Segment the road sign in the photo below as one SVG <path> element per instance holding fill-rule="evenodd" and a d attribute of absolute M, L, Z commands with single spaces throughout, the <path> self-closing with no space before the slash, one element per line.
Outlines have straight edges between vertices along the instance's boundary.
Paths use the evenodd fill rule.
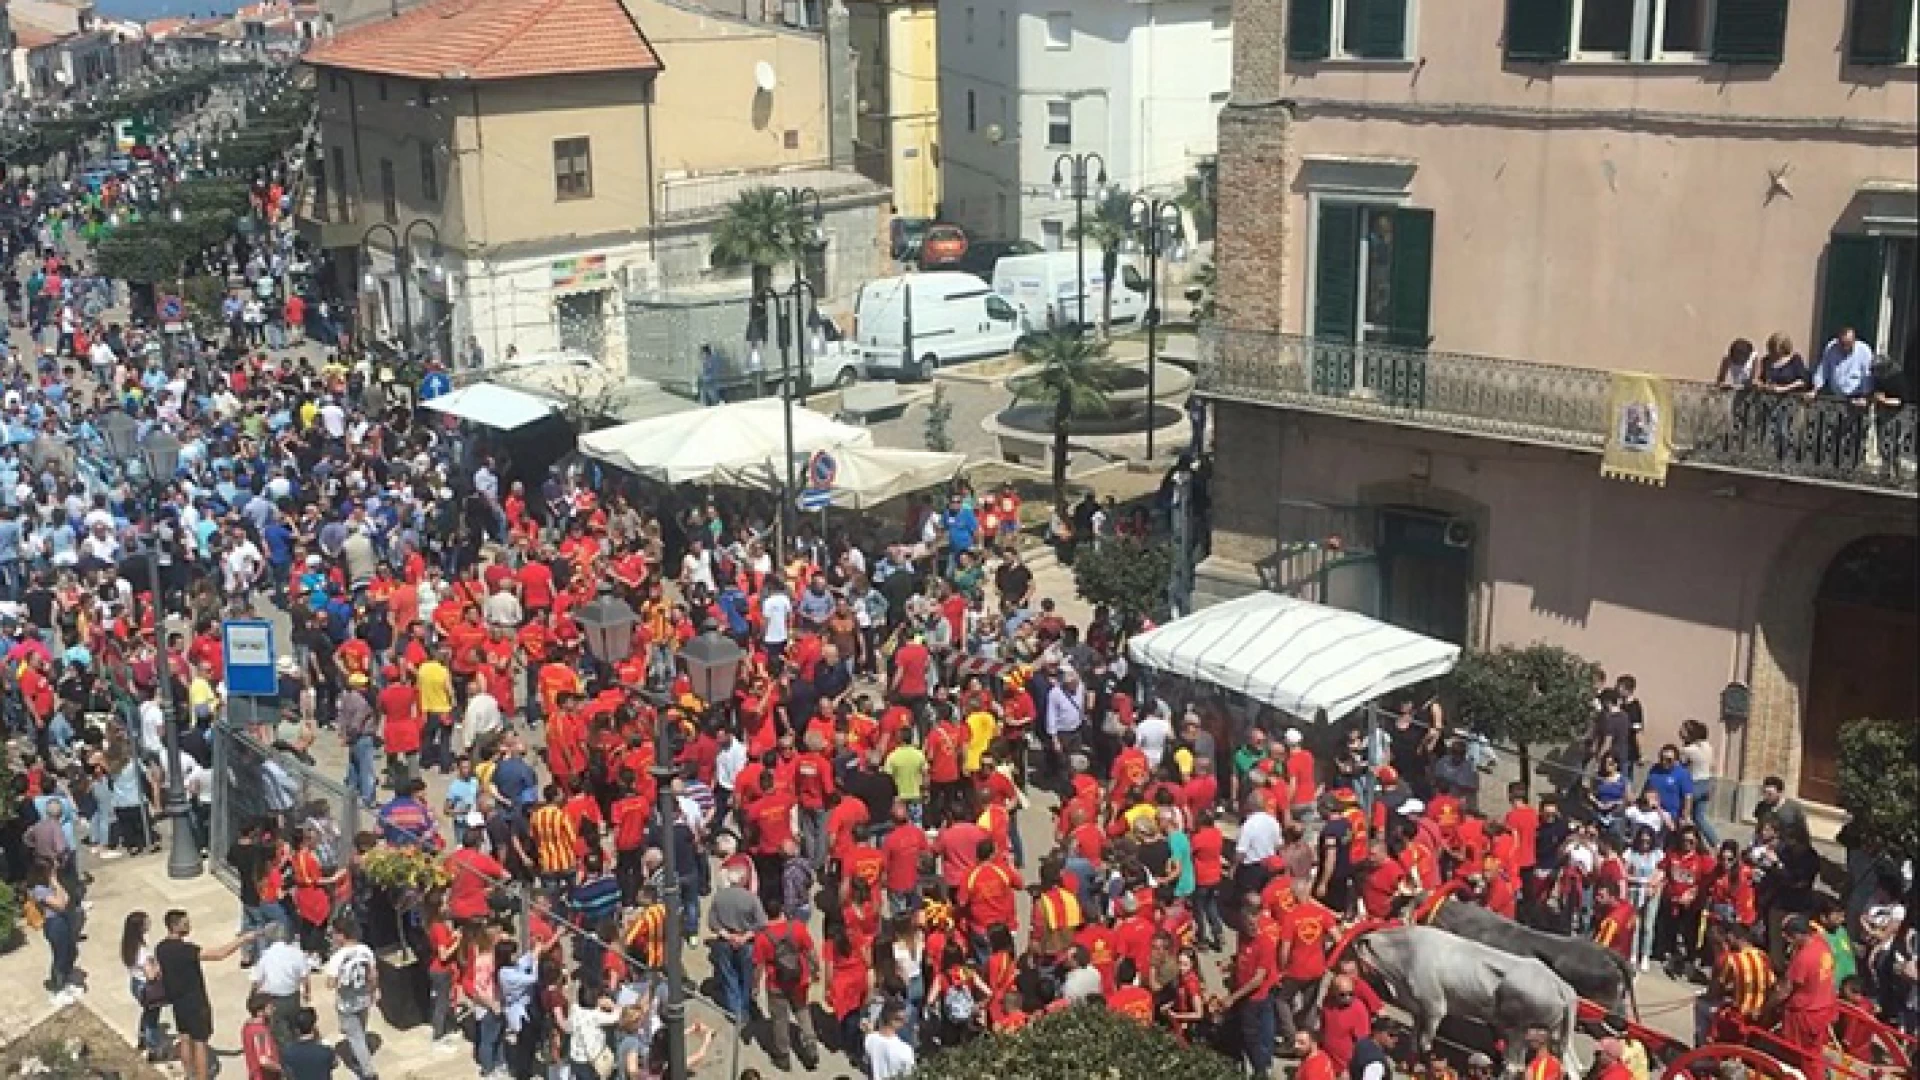
<path fill-rule="evenodd" d="M 182 321 L 184 314 L 184 308 L 180 297 L 168 295 L 162 298 L 159 305 L 159 314 L 161 321 L 169 323 L 176 323 Z"/>
<path fill-rule="evenodd" d="M 796 499 L 796 504 L 801 511 L 808 512 L 824 510 L 830 505 L 831 497 L 831 491 L 826 489 L 815 489 L 811 488 L 801 492 Z"/>
<path fill-rule="evenodd" d="M 837 461 L 828 451 L 817 451 L 808 460 L 806 470 L 806 484 L 809 489 L 831 489 L 837 474 Z"/>
<path fill-rule="evenodd" d="M 222 623 L 222 652 L 228 695 L 233 696 L 278 696 L 276 657 L 271 623 L 263 620 L 229 620 Z"/>

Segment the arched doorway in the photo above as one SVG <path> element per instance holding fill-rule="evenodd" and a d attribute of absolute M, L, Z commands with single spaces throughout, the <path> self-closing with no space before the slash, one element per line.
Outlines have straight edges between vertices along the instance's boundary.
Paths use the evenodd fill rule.
<path fill-rule="evenodd" d="M 1827 567 L 1817 594 L 1809 685 L 1802 716 L 1803 733 L 1800 796 L 1824 804 L 1837 804 L 1837 763 L 1840 728 L 1848 721 L 1866 716 L 1913 719 L 1920 714 L 1920 699 L 1913 676 L 1913 657 L 1920 652 L 1920 577 L 1916 577 L 1916 538 L 1881 535 L 1858 539 L 1841 550 Z"/>

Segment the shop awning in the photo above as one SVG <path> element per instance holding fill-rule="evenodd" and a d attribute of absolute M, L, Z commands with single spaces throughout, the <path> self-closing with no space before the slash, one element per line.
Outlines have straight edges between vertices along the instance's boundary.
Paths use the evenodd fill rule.
<path fill-rule="evenodd" d="M 490 382 L 479 382 L 460 388 L 422 403 L 422 407 L 447 414 L 502 431 L 514 431 L 557 413 L 556 407 L 545 399 Z"/>
<path fill-rule="evenodd" d="M 1264 702 L 1296 718 L 1309 721 L 1322 711 L 1329 720 L 1337 720 L 1395 689 L 1449 673 L 1457 660 L 1459 647 L 1347 611 L 1280 594 L 1261 592 L 1210 607 L 1133 638 L 1129 644 L 1132 660 L 1161 671 L 1213 684 Z"/>
<path fill-rule="evenodd" d="M 582 455 L 654 480 L 667 483 L 726 482 L 726 470 L 748 468 L 779 458 L 784 451 L 782 404 L 775 398 L 703 408 L 633 422 L 583 435 L 578 443 Z M 871 444 L 872 436 L 866 429 L 842 424 L 809 409 L 796 407 L 793 411 L 795 453 Z"/>
<path fill-rule="evenodd" d="M 952 481 L 964 465 L 967 455 L 956 453 L 846 445 L 828 452 L 832 476 L 824 488 L 828 493 L 828 505 L 841 509 L 864 509 L 905 494 Z M 725 469 L 720 478 L 729 485 L 777 491 L 785 476 L 777 474 L 780 458 L 777 452 L 773 457 L 750 466 Z M 810 487 L 820 479 L 807 477 L 808 454 L 796 454 L 795 473 L 802 487 Z"/>

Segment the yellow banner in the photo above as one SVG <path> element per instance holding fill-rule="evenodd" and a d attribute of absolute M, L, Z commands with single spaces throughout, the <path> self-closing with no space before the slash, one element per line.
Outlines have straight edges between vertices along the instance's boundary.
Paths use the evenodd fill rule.
<path fill-rule="evenodd" d="M 1613 373 L 1607 404 L 1607 435 L 1601 467 L 1602 475 L 1610 478 L 1664 485 L 1672 454 L 1672 407 L 1670 386 L 1663 377 L 1631 373 Z"/>

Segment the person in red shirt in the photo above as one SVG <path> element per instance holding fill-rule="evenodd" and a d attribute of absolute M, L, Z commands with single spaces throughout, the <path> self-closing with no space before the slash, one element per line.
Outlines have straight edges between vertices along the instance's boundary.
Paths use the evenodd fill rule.
<path fill-rule="evenodd" d="M 1360 898 L 1367 915 L 1374 918 L 1390 918 L 1398 901 L 1410 893 L 1406 868 L 1389 854 L 1385 839 L 1376 835 L 1370 840 L 1369 858 L 1360 873 Z"/>
<path fill-rule="evenodd" d="M 774 1067 L 783 1073 L 791 1070 L 791 1030 L 799 1030 L 798 1054 L 807 1071 L 818 1069 L 818 1053 L 808 1003 L 811 984 L 818 974 L 820 962 L 814 942 L 804 922 L 787 918 L 779 897 L 766 899 L 767 924 L 754 939 L 753 954 L 755 965 L 764 978 L 772 1041 L 770 1054 Z M 783 951 L 799 954 L 797 972 L 783 976 L 778 961 Z"/>
<path fill-rule="evenodd" d="M 445 903 L 447 915 L 455 922 L 484 919 L 490 914 L 489 899 L 493 889 L 506 882 L 507 868 L 479 848 L 486 832 L 482 828 L 470 827 L 465 834 L 463 845 L 448 858 L 447 867 L 451 876 Z"/>
<path fill-rule="evenodd" d="M 891 914 L 898 915 L 916 912 L 920 909 L 919 869 L 921 858 L 932 849 L 925 831 L 910 820 L 909 808 L 904 801 L 896 799 L 891 810 L 892 828 L 880 845 L 884 862 L 883 883 Z"/>
<path fill-rule="evenodd" d="M 801 836 L 805 856 L 817 874 L 824 870 L 827 858 L 826 823 L 829 799 L 835 792 L 832 767 L 824 751 L 824 744 L 809 736 L 805 750 L 793 758 L 794 793 L 799 807 Z"/>
<path fill-rule="evenodd" d="M 1259 912 L 1257 895 L 1246 898 L 1248 932 L 1241 933 L 1228 978 L 1227 1009 L 1236 1012 L 1242 1030 L 1242 1054 L 1256 1077 L 1270 1074 L 1274 1054 L 1276 1015 L 1269 997 L 1278 981 L 1277 932 Z"/>
<path fill-rule="evenodd" d="M 936 704 L 937 722 L 927 735 L 924 750 L 927 761 L 927 776 L 931 786 L 927 809 L 928 819 L 937 826 L 967 816 L 965 780 L 963 773 L 963 756 L 970 734 L 964 724 L 958 722 L 950 705 Z"/>
<path fill-rule="evenodd" d="M 827 941 L 824 958 L 827 973 L 826 1007 L 839 1023 L 840 1046 L 848 1051 L 856 1066 L 860 1065 L 864 1033 L 860 1030 L 872 982 L 868 951 L 849 935 L 845 920 L 829 916 L 824 927 Z"/>
<path fill-rule="evenodd" d="M 1281 979 L 1278 989 L 1280 996 L 1277 1020 L 1282 1038 L 1289 1038 L 1299 1026 L 1297 1019 L 1312 1003 L 1312 997 L 1327 969 L 1326 950 L 1339 934 L 1339 922 L 1334 913 L 1309 895 L 1308 883 L 1300 882 L 1296 894 L 1297 902 L 1281 921 L 1281 940 L 1277 959 Z"/>
<path fill-rule="evenodd" d="M 1595 942 L 1614 951 L 1624 959 L 1630 960 L 1635 935 L 1636 919 L 1634 908 L 1617 885 L 1607 883 L 1595 885 L 1594 908 L 1597 915 L 1594 937 Z"/>
<path fill-rule="evenodd" d="M 916 710 L 925 703 L 930 690 L 929 675 L 931 668 L 931 655 L 920 636 L 916 634 L 894 652 L 889 682 L 889 700 L 910 710 Z"/>
<path fill-rule="evenodd" d="M 1508 793 L 1510 806 L 1503 823 L 1515 838 L 1514 860 L 1510 867 L 1516 875 L 1523 875 L 1535 865 L 1537 840 L 1540 816 L 1537 810 L 1529 804 L 1527 789 L 1519 783 L 1509 785 Z"/>
<path fill-rule="evenodd" d="M 1224 937 L 1224 923 L 1219 904 L 1219 891 L 1224 873 L 1224 836 L 1216 825 L 1213 810 L 1209 807 L 1199 809 L 1194 813 L 1195 828 L 1189 838 L 1195 885 L 1192 900 L 1200 942 L 1204 948 L 1216 951 L 1222 948 Z"/>
<path fill-rule="evenodd" d="M 1773 988 L 1771 996 L 1780 1010 L 1782 1035 L 1789 1043 L 1816 1050 L 1828 1044 L 1832 1026 L 1838 1015 L 1838 999 L 1833 975 L 1834 959 L 1827 938 L 1816 930 L 1805 916 L 1795 914 L 1783 919 L 1782 926 L 1791 954 L 1784 976 Z"/>
<path fill-rule="evenodd" d="M 1150 1025 L 1154 1022 L 1155 1009 L 1153 994 L 1139 985 L 1139 968 L 1131 958 L 1121 958 L 1116 967 L 1116 987 L 1107 997 L 1106 1006 L 1116 1014 L 1132 1019 L 1142 1024 Z"/>
<path fill-rule="evenodd" d="M 798 835 L 798 804 L 790 788 L 776 785 L 774 774 L 767 770 L 760 775 L 761 792 L 746 812 L 747 831 L 763 900 L 777 897 L 781 889 L 785 843 Z"/>
<path fill-rule="evenodd" d="M 1293 1080 L 1337 1080 L 1348 1073 L 1346 1063 L 1335 1061 L 1328 1051 L 1320 1047 L 1318 1040 L 1313 1032 L 1303 1029 L 1295 1032 L 1293 1039 L 1293 1051 L 1300 1062 L 1293 1075 Z"/>
<path fill-rule="evenodd" d="M 982 839 L 976 847 L 977 864 L 968 874 L 956 898 L 966 915 L 968 925 L 975 936 L 983 940 L 990 929 L 1002 925 L 1011 933 L 1018 933 L 1017 895 L 1025 885 L 1019 872 L 998 856 L 998 852 L 991 839 Z"/>
<path fill-rule="evenodd" d="M 871 832 L 864 824 L 853 830 L 853 841 L 840 861 L 842 886 L 849 897 L 857 887 L 864 886 L 870 895 L 878 896 L 882 889 L 886 870 L 886 855 L 870 841 Z"/>
<path fill-rule="evenodd" d="M 382 671 L 386 684 L 377 697 L 377 708 L 383 719 L 383 737 L 389 773 L 396 790 L 401 790 L 407 780 L 412 778 L 422 745 L 423 719 L 417 689 L 413 684 L 402 679 L 398 669 L 390 665 Z"/>
<path fill-rule="evenodd" d="M 1131 960 L 1137 969 L 1147 969 L 1152 960 L 1152 943 L 1158 927 L 1150 910 L 1144 909 L 1132 895 L 1120 898 L 1120 909 L 1123 916 L 1116 921 L 1112 930 L 1112 946 L 1116 960 Z"/>

